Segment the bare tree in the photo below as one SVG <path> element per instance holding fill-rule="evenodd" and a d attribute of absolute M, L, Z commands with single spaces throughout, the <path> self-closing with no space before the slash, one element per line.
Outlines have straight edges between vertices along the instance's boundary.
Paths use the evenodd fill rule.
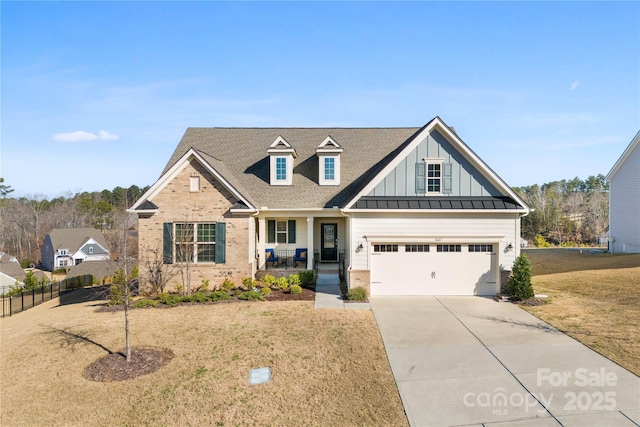
<path fill-rule="evenodd" d="M 149 285 L 151 294 L 157 295 L 156 294 L 165 292 L 166 286 L 169 281 L 179 273 L 179 271 L 174 263 L 169 264 L 165 262 L 163 248 L 159 247 L 150 249 L 145 249 L 143 254 L 140 255 L 139 262 L 140 267 L 144 275 L 145 281 L 147 281 Z"/>

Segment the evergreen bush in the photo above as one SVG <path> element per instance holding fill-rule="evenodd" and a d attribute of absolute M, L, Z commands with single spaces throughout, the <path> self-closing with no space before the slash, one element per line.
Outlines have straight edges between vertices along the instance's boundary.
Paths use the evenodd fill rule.
<path fill-rule="evenodd" d="M 519 301 L 528 299 L 534 297 L 534 292 L 531 280 L 532 274 L 531 263 L 526 254 L 521 254 L 514 262 L 508 284 L 508 291 L 514 300 Z"/>

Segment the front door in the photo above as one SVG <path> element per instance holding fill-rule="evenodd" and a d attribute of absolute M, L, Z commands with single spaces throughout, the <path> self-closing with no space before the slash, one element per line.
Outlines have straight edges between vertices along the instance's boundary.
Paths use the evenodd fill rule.
<path fill-rule="evenodd" d="M 333 224 L 323 223 L 321 226 L 321 261 L 338 261 L 338 250 L 337 245 L 338 241 L 337 236 L 337 224 Z"/>

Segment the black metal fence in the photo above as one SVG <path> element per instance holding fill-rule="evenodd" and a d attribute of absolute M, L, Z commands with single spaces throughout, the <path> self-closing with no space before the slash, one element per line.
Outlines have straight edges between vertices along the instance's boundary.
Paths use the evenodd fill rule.
<path fill-rule="evenodd" d="M 84 287 L 93 285 L 93 275 L 85 275 L 66 279 L 55 283 L 51 282 L 33 290 L 10 296 L 2 296 L 0 310 L 1 317 L 7 317 L 23 311 L 50 300 L 70 291 Z"/>
<path fill-rule="evenodd" d="M 306 250 L 301 253 L 294 250 L 273 250 L 272 252 L 268 250 L 266 257 L 266 269 L 297 269 L 306 270 L 307 266 L 307 258 L 310 254 Z"/>

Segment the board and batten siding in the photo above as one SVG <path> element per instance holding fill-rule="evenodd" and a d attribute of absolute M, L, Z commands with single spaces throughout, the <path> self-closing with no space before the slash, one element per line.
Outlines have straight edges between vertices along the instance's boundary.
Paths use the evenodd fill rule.
<path fill-rule="evenodd" d="M 426 159 L 442 159 L 445 164 L 451 164 L 451 192 L 445 196 L 477 197 L 488 196 L 498 196 L 502 195 L 469 161 L 456 150 L 448 140 L 434 129 L 414 150 L 412 150 L 367 196 L 394 196 L 398 197 L 411 196 L 416 196 L 416 163 L 422 162 Z"/>
<path fill-rule="evenodd" d="M 520 219 L 518 214 L 485 214 L 481 217 L 464 214 L 440 214 L 418 215 L 414 214 L 398 215 L 391 217 L 379 214 L 353 216 L 351 220 L 352 251 L 351 256 L 351 270 L 370 270 L 370 245 L 382 240 L 372 236 L 384 236 L 387 243 L 391 239 L 400 244 L 411 242 L 417 243 L 422 242 L 433 245 L 455 241 L 455 243 L 486 243 L 499 244 L 495 250 L 498 257 L 498 265 L 501 270 L 510 270 L 519 252 Z M 505 248 L 512 243 L 513 249 L 505 252 Z M 355 251 L 359 244 L 363 244 L 363 250 Z"/>
<path fill-rule="evenodd" d="M 611 247 L 612 252 L 640 253 L 640 145 L 636 145 L 634 149 L 611 178 L 610 187 L 610 224 L 609 235 L 612 240 Z"/>

